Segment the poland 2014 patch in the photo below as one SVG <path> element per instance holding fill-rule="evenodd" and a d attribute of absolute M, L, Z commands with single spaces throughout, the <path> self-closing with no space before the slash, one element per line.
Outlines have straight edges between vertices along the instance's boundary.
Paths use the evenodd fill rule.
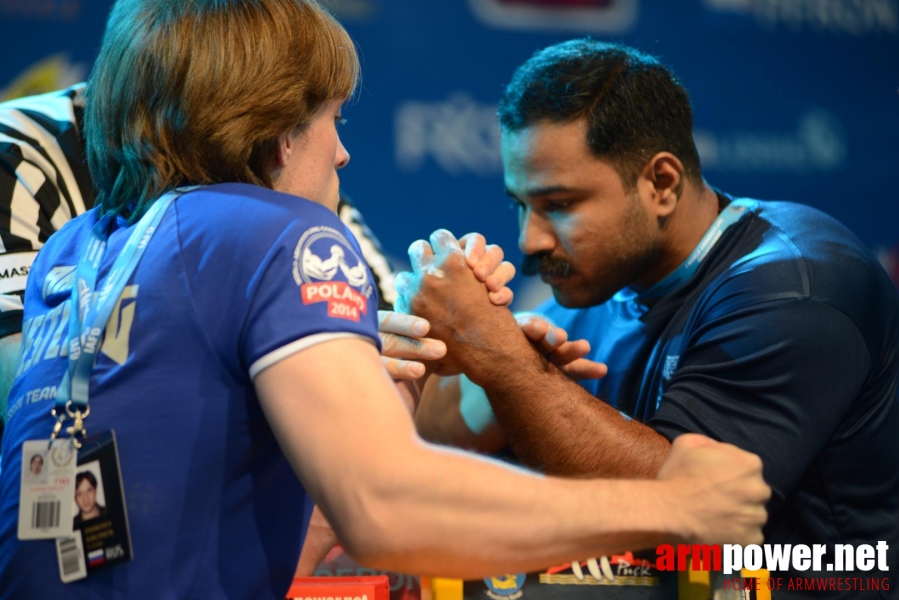
<path fill-rule="evenodd" d="M 332 228 L 324 226 L 317 226 L 309 229 L 301 236 L 294 253 L 293 276 L 300 289 L 303 304 L 327 303 L 327 316 L 359 322 L 362 315 L 367 314 L 368 300 L 373 291 L 373 285 L 365 262 L 343 234 Z"/>

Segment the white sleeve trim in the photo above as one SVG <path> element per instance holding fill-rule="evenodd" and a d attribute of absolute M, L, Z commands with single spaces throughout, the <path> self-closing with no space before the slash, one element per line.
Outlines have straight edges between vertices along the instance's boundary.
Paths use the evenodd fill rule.
<path fill-rule="evenodd" d="M 271 366 L 292 355 L 323 342 L 339 339 L 359 339 L 370 343 L 375 344 L 374 340 L 367 336 L 359 334 L 347 332 L 330 332 L 310 335 L 297 340 L 272 351 L 262 357 L 256 361 L 250 366 L 249 373 L 252 380 L 264 370 Z"/>

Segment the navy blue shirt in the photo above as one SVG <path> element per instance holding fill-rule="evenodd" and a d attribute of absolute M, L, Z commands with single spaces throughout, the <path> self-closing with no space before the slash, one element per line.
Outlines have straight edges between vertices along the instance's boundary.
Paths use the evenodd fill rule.
<path fill-rule="evenodd" d="M 591 359 L 607 363 L 610 371 L 602 380 L 581 382 L 588 391 L 672 439 L 685 432 L 700 433 L 754 452 L 763 459 L 765 480 L 773 488 L 765 543 L 806 544 L 874 544 L 881 539 L 889 543 L 890 574 L 875 570 L 854 576 L 893 577 L 892 595 L 899 561 L 899 298 L 886 273 L 862 243 L 841 224 L 813 208 L 784 202 L 761 202 L 725 232 L 689 281 L 648 307 L 631 290 L 624 290 L 604 304 L 586 309 L 566 309 L 551 301 L 539 309 L 574 338 L 591 341 Z M 815 597 L 842 597 L 837 593 L 815 592 Z"/>

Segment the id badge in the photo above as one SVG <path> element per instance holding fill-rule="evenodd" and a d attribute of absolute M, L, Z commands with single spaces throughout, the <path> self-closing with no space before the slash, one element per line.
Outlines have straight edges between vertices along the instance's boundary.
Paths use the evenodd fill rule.
<path fill-rule="evenodd" d="M 129 561 L 133 555 L 119 460 L 114 432 L 106 431 L 83 440 L 78 456 L 73 494 L 71 502 L 73 531 L 71 535 L 57 539 L 57 555 L 61 580 L 66 583 L 87 577 L 97 570 Z"/>
<path fill-rule="evenodd" d="M 75 493 L 75 478 L 77 451 L 70 439 L 58 439 L 51 442 L 45 439 L 24 442 L 22 464 L 18 527 L 18 539 L 24 540 L 51 539 L 71 535 L 73 528 L 72 500 Z"/>

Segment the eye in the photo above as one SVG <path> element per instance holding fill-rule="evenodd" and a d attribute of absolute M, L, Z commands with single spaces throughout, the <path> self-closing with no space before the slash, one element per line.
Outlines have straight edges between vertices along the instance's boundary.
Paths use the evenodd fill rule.
<path fill-rule="evenodd" d="M 336 123 L 340 125 L 345 125 L 348 123 L 347 119 L 343 118 L 341 115 L 337 115 L 335 118 Z"/>
<path fill-rule="evenodd" d="M 512 211 L 518 212 L 524 208 L 524 204 L 518 200 L 513 198 L 509 203 L 508 208 L 511 212 Z"/>
<path fill-rule="evenodd" d="M 545 207 L 546 212 L 557 212 L 562 211 L 568 208 L 573 204 L 573 200 L 555 200 L 546 202 Z"/>

